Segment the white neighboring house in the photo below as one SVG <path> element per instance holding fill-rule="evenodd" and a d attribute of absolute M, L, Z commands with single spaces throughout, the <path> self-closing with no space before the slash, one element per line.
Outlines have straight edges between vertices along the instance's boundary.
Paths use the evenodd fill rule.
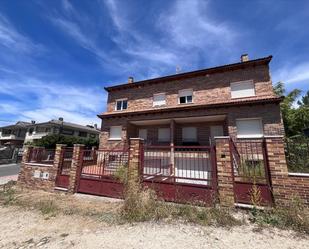
<path fill-rule="evenodd" d="M 16 124 L 0 127 L 0 146 L 15 146 L 19 147 L 23 145 L 27 130 L 27 128 L 32 124 L 27 122 L 18 121 Z"/>
<path fill-rule="evenodd" d="M 81 125 L 64 121 L 62 117 L 57 120 L 51 120 L 47 122 L 39 123 L 33 123 L 27 127 L 27 130 L 25 138 L 24 143 L 31 142 L 38 140 L 47 135 L 56 134 L 79 137 L 84 138 L 90 138 L 97 139 L 99 138 L 100 130 L 97 129 L 97 125 L 91 126 L 90 125 L 86 126 Z"/>

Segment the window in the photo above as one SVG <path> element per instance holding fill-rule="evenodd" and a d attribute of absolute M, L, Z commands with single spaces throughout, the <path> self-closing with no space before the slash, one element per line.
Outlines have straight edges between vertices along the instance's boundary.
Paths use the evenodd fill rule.
<path fill-rule="evenodd" d="M 212 126 L 211 125 L 210 130 L 211 139 L 214 139 L 214 137 L 221 136 L 225 135 L 224 134 L 223 130 L 223 126 L 219 125 L 214 125 L 216 126 Z"/>
<path fill-rule="evenodd" d="M 67 129 L 63 129 L 62 132 L 62 134 L 67 135 L 73 135 L 74 134 L 74 130 Z"/>
<path fill-rule="evenodd" d="M 159 128 L 158 131 L 158 141 L 161 142 L 169 142 L 170 140 L 170 128 Z"/>
<path fill-rule="evenodd" d="M 246 97 L 255 96 L 255 92 L 253 79 L 248 81 L 244 81 L 231 83 L 231 97 L 233 98 L 237 98 Z"/>
<path fill-rule="evenodd" d="M 192 97 L 193 93 L 192 89 L 187 89 L 183 90 L 180 90 L 179 93 L 179 104 L 181 104 L 192 103 L 193 98 Z"/>
<path fill-rule="evenodd" d="M 87 137 L 87 132 L 79 131 L 79 136 L 82 137 Z"/>
<path fill-rule="evenodd" d="M 236 120 L 237 132 L 237 137 L 240 138 L 255 138 L 262 137 L 263 135 L 263 128 L 261 119 L 257 118 L 252 118 L 254 119 L 242 119 Z"/>
<path fill-rule="evenodd" d="M 124 110 L 126 110 L 128 105 L 127 104 L 127 99 L 118 99 L 120 100 L 116 100 L 116 103 L 115 110 L 119 111 Z"/>
<path fill-rule="evenodd" d="M 195 127 L 183 127 L 182 130 L 182 141 L 185 142 L 196 142 L 197 140 L 197 128 Z"/>
<path fill-rule="evenodd" d="M 111 126 L 110 129 L 109 139 L 112 140 L 121 140 L 122 134 L 122 127 L 120 126 Z"/>
<path fill-rule="evenodd" d="M 145 140 L 147 139 L 147 129 L 139 129 L 139 138 L 141 138 Z"/>
<path fill-rule="evenodd" d="M 166 97 L 165 93 L 160 93 L 158 94 L 154 94 L 153 97 L 153 106 L 158 106 L 165 105 L 166 103 Z"/>

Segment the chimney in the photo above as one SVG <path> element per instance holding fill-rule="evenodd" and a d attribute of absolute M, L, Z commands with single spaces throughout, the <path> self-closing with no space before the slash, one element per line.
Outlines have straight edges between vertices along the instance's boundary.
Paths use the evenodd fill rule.
<path fill-rule="evenodd" d="M 244 54 L 242 55 L 241 56 L 241 62 L 244 62 L 249 61 L 249 57 L 248 54 Z"/>
<path fill-rule="evenodd" d="M 128 83 L 133 83 L 134 82 L 134 78 L 131 76 L 129 77 L 128 78 Z"/>
<path fill-rule="evenodd" d="M 97 124 L 94 124 L 94 128 L 97 129 Z"/>
<path fill-rule="evenodd" d="M 63 120 L 63 117 L 59 117 L 59 119 L 58 120 L 63 122 L 64 118 Z"/>
<path fill-rule="evenodd" d="M 35 120 L 31 120 L 31 124 L 35 124 L 37 122 Z"/>

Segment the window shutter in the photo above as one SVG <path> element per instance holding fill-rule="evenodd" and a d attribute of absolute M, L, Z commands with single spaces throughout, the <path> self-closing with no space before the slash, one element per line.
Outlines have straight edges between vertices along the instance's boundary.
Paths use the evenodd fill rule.
<path fill-rule="evenodd" d="M 110 137 L 108 138 L 113 139 L 118 139 L 120 140 L 122 136 L 122 127 L 120 126 L 111 126 L 110 129 Z"/>
<path fill-rule="evenodd" d="M 244 119 L 240 120 L 236 120 L 237 132 L 237 137 L 242 138 L 247 138 L 262 137 L 263 135 L 263 128 L 261 119 Z"/>
<path fill-rule="evenodd" d="M 179 97 L 192 96 L 192 89 L 183 89 L 185 90 L 180 90 L 179 93 Z"/>
<path fill-rule="evenodd" d="M 170 128 L 159 128 L 158 131 L 158 141 L 161 142 L 169 142 L 170 140 Z"/>
<path fill-rule="evenodd" d="M 139 138 L 141 138 L 145 140 L 147 139 L 147 129 L 139 129 Z"/>
<path fill-rule="evenodd" d="M 166 103 L 166 97 L 165 93 L 161 93 L 163 94 L 155 94 L 153 97 L 153 106 L 158 106 L 167 104 Z"/>
<path fill-rule="evenodd" d="M 237 98 L 246 97 L 255 96 L 254 82 L 251 80 L 247 81 L 244 81 L 231 83 L 231 97 L 233 98 Z"/>
<path fill-rule="evenodd" d="M 185 142 L 196 142 L 197 140 L 197 128 L 195 127 L 183 127 L 182 130 L 182 141 Z"/>

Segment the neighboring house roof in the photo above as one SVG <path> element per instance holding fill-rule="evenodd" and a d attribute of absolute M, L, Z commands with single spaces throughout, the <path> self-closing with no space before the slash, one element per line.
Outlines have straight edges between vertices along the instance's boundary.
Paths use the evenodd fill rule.
<path fill-rule="evenodd" d="M 16 129 L 22 128 L 26 128 L 30 126 L 31 124 L 32 123 L 22 121 L 18 121 L 17 123 L 16 121 L 16 124 L 6 126 L 0 127 L 0 129 L 9 129 L 18 128 Z"/>
<path fill-rule="evenodd" d="M 262 97 L 248 98 L 231 100 L 223 102 L 212 103 L 204 104 L 194 104 L 186 105 L 171 107 L 160 107 L 160 109 L 151 109 L 131 111 L 113 112 L 106 112 L 99 115 L 97 116 L 100 118 L 116 117 L 120 116 L 129 115 L 135 115 L 144 114 L 159 113 L 175 111 L 182 110 L 203 109 L 204 108 L 215 108 L 222 107 L 235 106 L 253 104 L 280 103 L 283 99 L 285 97 L 280 97 L 276 96 L 274 97 L 264 96 L 266 97 Z"/>
<path fill-rule="evenodd" d="M 48 125 L 61 126 L 76 129 L 91 132 L 96 133 L 100 133 L 100 131 L 98 129 L 73 123 L 69 122 L 67 122 L 59 120 L 51 120 L 47 122 L 31 124 L 29 127 L 39 126 L 44 125 Z"/>
<path fill-rule="evenodd" d="M 142 86 L 146 84 L 160 83 L 160 82 L 176 80 L 183 78 L 195 77 L 200 75 L 216 73 L 220 72 L 233 70 L 240 69 L 246 67 L 266 64 L 267 66 L 272 59 L 272 55 L 267 57 L 261 58 L 258 59 L 241 62 L 214 67 L 200 70 L 183 73 L 176 74 L 157 78 L 144 80 L 135 82 L 133 83 L 128 83 L 107 87 L 103 88 L 109 92 L 115 90 L 121 89 L 132 88 Z"/>

